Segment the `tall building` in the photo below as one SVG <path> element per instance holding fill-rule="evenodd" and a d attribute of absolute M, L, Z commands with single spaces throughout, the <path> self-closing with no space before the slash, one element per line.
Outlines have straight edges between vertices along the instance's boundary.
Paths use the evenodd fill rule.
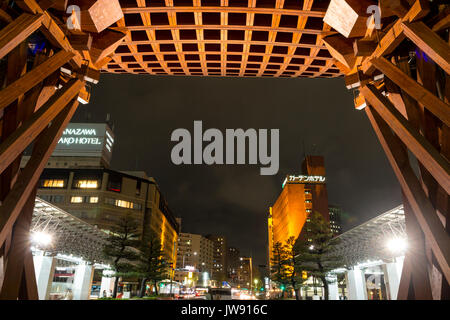
<path fill-rule="evenodd" d="M 330 225 L 331 230 L 335 236 L 340 235 L 342 232 L 342 218 L 343 210 L 338 206 L 333 205 L 329 205 Z"/>
<path fill-rule="evenodd" d="M 37 196 L 53 204 L 81 219 L 104 230 L 110 230 L 125 214 L 130 214 L 138 221 L 140 233 L 152 232 L 160 238 L 163 249 L 168 259 L 173 260 L 179 227 L 155 180 L 142 171 L 117 171 L 109 168 L 114 140 L 114 135 L 107 124 L 75 123 L 70 123 L 64 131 L 38 182 Z M 23 156 L 21 166 L 24 167 L 30 157 Z"/>
<path fill-rule="evenodd" d="M 211 278 L 219 283 L 224 282 L 227 278 L 227 245 L 225 236 L 211 235 L 210 234 L 205 236 L 209 240 L 213 241 L 214 246 L 213 250 L 213 269 Z"/>
<path fill-rule="evenodd" d="M 228 247 L 227 252 L 227 272 L 228 280 L 231 284 L 236 285 L 237 285 L 238 281 L 238 273 L 240 266 L 240 250 L 234 247 Z"/>
<path fill-rule="evenodd" d="M 283 243 L 292 236 L 296 238 L 305 235 L 304 227 L 307 222 L 309 214 L 314 211 L 319 212 L 328 222 L 330 219 L 328 205 L 328 199 L 326 185 L 326 176 L 324 160 L 323 156 L 307 156 L 302 164 L 303 175 L 288 175 L 285 179 L 282 185 L 282 190 L 280 195 L 274 204 L 269 210 L 268 223 L 268 248 L 269 266 L 271 261 L 273 245 L 278 242 Z"/>
<path fill-rule="evenodd" d="M 175 280 L 184 284 L 189 278 L 191 273 L 196 273 L 197 275 L 207 273 L 210 280 L 213 269 L 213 260 L 214 242 L 198 234 L 184 233 L 180 233 L 178 238 L 176 270 L 175 273 Z M 195 282 L 195 279 L 191 280 Z"/>
<path fill-rule="evenodd" d="M 113 150 L 114 142 L 114 135 L 108 124 L 102 123 L 69 123 L 63 133 L 56 146 L 45 168 L 87 168 L 91 167 L 98 168 L 109 168 Z M 30 157 L 28 149 L 22 159 L 21 166 L 24 167 Z"/>
<path fill-rule="evenodd" d="M 252 274 L 253 270 L 252 262 L 252 258 L 250 257 L 241 256 L 240 258 L 239 256 L 239 266 L 237 274 L 238 275 L 237 279 L 237 283 L 238 287 L 250 289 L 252 285 Z"/>

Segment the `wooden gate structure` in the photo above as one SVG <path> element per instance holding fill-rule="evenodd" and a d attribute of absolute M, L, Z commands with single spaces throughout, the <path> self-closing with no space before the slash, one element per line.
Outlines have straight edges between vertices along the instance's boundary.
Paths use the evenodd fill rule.
<path fill-rule="evenodd" d="M 2 0 L 0 7 L 0 204 L 0 299 L 38 299 L 32 257 L 28 240 L 37 182 L 62 132 L 80 103 L 88 103 L 92 87 L 99 81 L 101 71 L 115 73 L 220 76 L 332 78 L 344 75 L 346 87 L 354 92 L 355 108 L 365 111 L 402 187 L 409 246 L 404 265 L 398 299 L 450 299 L 450 239 L 449 235 L 450 147 L 450 48 L 449 44 L 450 8 L 444 1 L 408 0 L 110 0 Z M 25 168 L 20 169 L 20 158 L 26 148 L 32 148 L 32 156 Z"/>

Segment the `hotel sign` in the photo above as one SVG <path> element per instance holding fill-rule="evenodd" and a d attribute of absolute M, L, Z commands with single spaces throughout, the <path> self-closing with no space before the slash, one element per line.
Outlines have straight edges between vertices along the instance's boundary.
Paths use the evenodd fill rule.
<path fill-rule="evenodd" d="M 286 183 L 314 184 L 322 184 L 326 182 L 326 178 L 323 176 L 317 176 L 297 175 L 299 176 L 292 175 L 288 175 L 284 181 L 282 185 L 283 189 Z"/>
<path fill-rule="evenodd" d="M 107 124 L 91 123 L 69 123 L 67 127 L 60 138 L 53 154 L 53 156 L 67 156 L 74 157 L 72 156 L 85 157 L 102 157 L 109 163 L 111 158 L 114 141 L 113 134 L 108 125 Z"/>

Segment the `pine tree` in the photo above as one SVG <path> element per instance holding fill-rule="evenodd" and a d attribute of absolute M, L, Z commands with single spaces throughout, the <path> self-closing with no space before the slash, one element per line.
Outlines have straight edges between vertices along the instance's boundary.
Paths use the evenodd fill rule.
<path fill-rule="evenodd" d="M 330 228 L 329 223 L 325 220 L 321 214 L 317 212 L 314 212 L 309 215 L 305 228 L 307 228 L 305 235 L 301 237 L 297 240 L 298 251 L 297 262 L 298 268 L 308 272 L 308 274 L 321 280 L 324 290 L 326 301 L 329 297 L 329 291 L 328 286 L 331 282 L 328 278 L 329 273 L 336 268 L 340 267 L 344 264 L 341 256 L 335 255 L 334 250 L 335 246 L 339 243 L 339 239 L 335 238 Z"/>
<path fill-rule="evenodd" d="M 150 233 L 143 236 L 142 242 L 139 248 L 140 252 L 136 269 L 136 273 L 141 279 L 140 298 L 144 295 L 147 280 L 150 281 L 155 285 L 156 294 L 158 294 L 157 283 L 165 278 L 167 275 L 169 267 L 169 263 L 166 259 L 163 251 L 160 239 L 154 233 Z"/>
<path fill-rule="evenodd" d="M 293 289 L 295 293 L 296 300 L 300 300 L 300 289 L 305 281 L 302 277 L 302 271 L 301 266 L 298 262 L 299 247 L 296 241 L 295 237 L 292 236 L 286 241 L 284 246 L 285 258 L 284 262 L 286 273 L 286 277 Z"/>
<path fill-rule="evenodd" d="M 134 270 L 134 263 L 137 258 L 137 254 L 135 248 L 138 243 L 138 225 L 135 219 L 129 214 L 121 217 L 116 225 L 110 228 L 108 239 L 103 251 L 106 258 L 112 261 L 112 267 L 114 271 L 115 282 L 114 283 L 113 297 L 116 298 L 119 277 L 131 274 Z"/>
<path fill-rule="evenodd" d="M 271 264 L 271 268 L 270 272 L 271 276 L 271 280 L 279 284 L 281 287 L 284 296 L 284 293 L 286 286 L 289 282 L 288 277 L 288 272 L 286 264 L 286 258 L 287 256 L 285 248 L 282 243 L 278 242 L 273 245 Z"/>

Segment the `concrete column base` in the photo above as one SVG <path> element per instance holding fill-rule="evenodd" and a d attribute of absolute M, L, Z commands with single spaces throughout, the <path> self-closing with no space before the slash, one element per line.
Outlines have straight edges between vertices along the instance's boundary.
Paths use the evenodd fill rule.
<path fill-rule="evenodd" d="M 38 254 L 33 257 L 33 261 L 35 270 L 36 282 L 37 283 L 39 300 L 48 300 L 49 298 L 56 266 L 56 259 L 51 256 L 45 256 L 42 254 Z"/>
<path fill-rule="evenodd" d="M 90 296 L 92 280 L 94 272 L 93 273 L 94 269 L 92 265 L 82 264 L 77 266 L 75 272 L 73 286 L 73 300 L 88 300 Z"/>

